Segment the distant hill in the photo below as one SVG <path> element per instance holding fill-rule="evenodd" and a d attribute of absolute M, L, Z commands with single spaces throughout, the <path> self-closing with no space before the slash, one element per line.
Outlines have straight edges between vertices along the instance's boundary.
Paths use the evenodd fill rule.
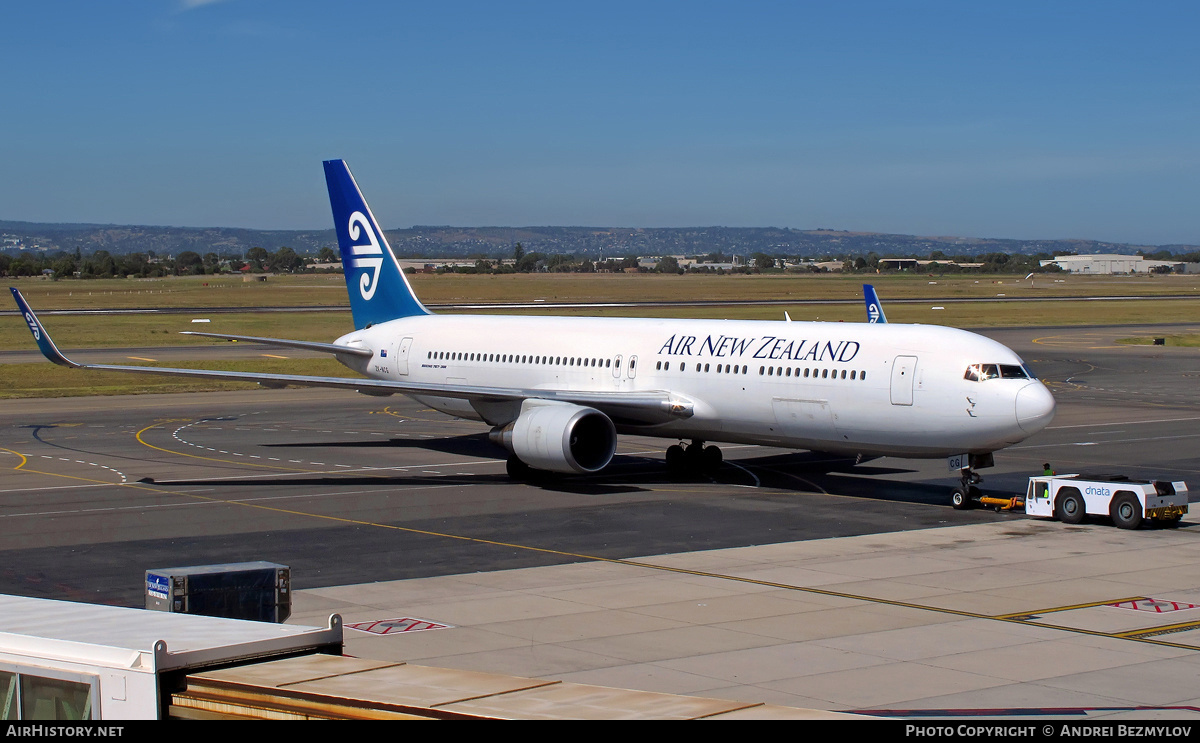
<path fill-rule="evenodd" d="M 20 239 L 24 248 L 73 252 L 78 248 L 84 255 L 103 249 L 115 254 L 154 252 L 158 255 L 177 255 L 184 251 L 242 254 L 251 247 L 263 247 L 273 252 L 282 246 L 289 246 L 299 254 L 316 253 L 322 246 L 336 246 L 336 237 L 333 229 L 318 231 L 269 231 L 232 228 L 208 228 L 56 223 L 38 223 L 0 220 L 0 235 L 4 240 L 1 248 L 12 249 L 11 239 Z"/>
<path fill-rule="evenodd" d="M 1188 245 L 1151 246 L 1083 240 L 1019 240 L 942 236 L 918 236 L 818 229 L 702 227 L 672 228 L 496 227 L 415 226 L 408 229 L 386 230 L 389 241 L 401 257 L 445 257 L 483 255 L 493 258 L 510 256 L 519 241 L 527 252 L 603 257 L 724 254 L 748 256 L 755 253 L 805 257 L 876 254 L 902 256 L 924 256 L 939 250 L 947 255 L 1014 254 L 1112 253 L 1125 254 L 1166 250 L 1176 253 L 1195 252 L 1200 247 Z M 300 254 L 315 254 L 322 246 L 336 247 L 334 230 L 267 230 L 0 221 L 0 250 L 31 249 L 91 253 L 101 249 L 116 254 L 154 251 L 156 255 L 177 255 L 184 251 L 240 255 L 253 246 L 273 251 L 285 245 Z"/>

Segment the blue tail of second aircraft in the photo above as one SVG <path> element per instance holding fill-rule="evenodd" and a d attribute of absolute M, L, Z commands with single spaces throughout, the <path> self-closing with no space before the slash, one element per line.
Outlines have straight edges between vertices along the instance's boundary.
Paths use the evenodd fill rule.
<path fill-rule="evenodd" d="M 388 320 L 429 313 L 416 297 L 383 233 L 365 201 L 345 162 L 341 160 L 330 160 L 323 163 L 340 251 L 355 327 L 359 329 Z"/>
<path fill-rule="evenodd" d="M 863 287 L 867 314 L 869 323 L 887 323 L 886 317 L 876 293 L 872 285 L 864 284 Z"/>

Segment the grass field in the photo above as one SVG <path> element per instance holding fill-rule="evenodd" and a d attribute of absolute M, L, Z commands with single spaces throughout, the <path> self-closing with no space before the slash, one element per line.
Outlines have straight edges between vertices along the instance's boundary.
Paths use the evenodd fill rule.
<path fill-rule="evenodd" d="M 255 389 L 258 385 L 251 383 L 98 371 L 83 371 L 64 368 L 46 362 L 34 364 L 0 364 L 0 399 L 25 398 L 71 397 L 97 395 L 168 393 Z M 348 377 L 358 376 L 332 359 L 296 359 L 278 360 L 265 358 L 261 360 L 180 363 L 182 367 L 236 371 Z M 151 367 L 162 364 L 144 364 Z"/>
<path fill-rule="evenodd" d="M 410 277 L 416 292 L 425 303 L 502 302 L 528 302 L 538 298 L 553 302 L 595 302 L 775 299 L 788 300 L 861 298 L 863 283 L 874 283 L 883 299 L 934 297 L 984 298 L 1002 294 L 1009 296 L 1064 296 L 1193 294 L 1200 299 L 1200 276 L 1101 276 L 1039 275 L 1028 281 L 1023 276 L 983 275 L 930 276 L 914 275 L 768 274 L 760 275 L 546 274 L 472 275 L 466 274 L 417 274 Z M 340 274 L 270 276 L 266 282 L 243 282 L 240 277 L 179 277 L 139 280 L 48 281 L 40 279 L 11 279 L 37 310 L 184 307 L 347 306 L 344 281 Z"/>
<path fill-rule="evenodd" d="M 40 319 L 61 349 L 209 345 L 217 341 L 178 334 L 183 331 L 217 332 L 230 334 L 277 337 L 328 342 L 353 329 L 351 313 L 347 309 L 297 313 L 247 313 L 179 315 L 44 316 L 39 313 Z M 32 338 L 23 318 L 16 316 L 0 317 L 0 350 L 18 350 L 33 349 Z M 190 321 L 195 318 L 210 319 L 209 323 L 195 324 Z"/>
<path fill-rule="evenodd" d="M 865 317 L 861 286 L 864 281 L 875 283 L 891 322 L 935 324 L 966 328 L 1051 325 L 1144 324 L 1200 320 L 1200 276 L 1038 276 L 1031 281 L 1019 276 L 848 276 L 836 275 L 666 276 L 651 274 L 417 275 L 412 277 L 415 291 L 426 303 L 573 302 L 685 301 L 766 299 L 791 300 L 796 304 L 765 306 L 514 309 L 509 312 L 528 314 L 676 317 L 782 320 L 785 310 L 796 321 L 862 322 Z M 178 335 L 185 330 L 329 341 L 353 329 L 341 275 L 275 277 L 263 283 L 206 277 L 153 280 L 48 281 L 28 279 L 15 282 L 36 310 L 197 307 L 329 306 L 338 308 L 315 312 L 248 312 L 157 315 L 43 316 L 42 321 L 62 349 L 209 345 L 217 341 Z M 20 397 L 236 389 L 238 383 L 120 374 L 80 373 L 46 364 L 0 366 L 4 384 L 0 397 Z M 350 374 L 333 360 L 265 360 L 233 363 L 224 368 L 304 374 Z M 32 350 L 33 343 L 22 317 L 0 316 L 0 350 Z M 999 296 L 1048 299 L 1034 302 L 943 302 L 953 298 L 989 299 Z M 1054 301 L 1051 297 L 1119 296 L 1139 299 L 1106 301 Z M 845 305 L 805 305 L 807 299 L 855 300 Z M 891 299 L 928 299 L 912 304 L 888 303 Z M 1183 337 L 1167 343 L 1174 345 L 1196 345 Z M 1196 298 L 1160 299 L 1167 294 Z"/>
<path fill-rule="evenodd" d="M 574 302 L 681 301 L 771 299 L 796 302 L 778 306 L 664 307 L 493 310 L 530 314 L 681 317 L 724 319 L 782 319 L 785 310 L 796 320 L 862 322 L 862 281 L 874 281 L 891 321 L 939 324 L 960 327 L 1101 324 L 1143 324 L 1200 317 L 1200 278 L 1184 276 L 1075 277 L 1026 279 L 1014 276 L 937 278 L 904 276 L 782 275 L 734 276 L 618 274 L 418 275 L 411 277 L 418 295 L 427 303 Z M 178 278 L 159 280 L 61 281 L 23 280 L 17 283 L 36 310 L 177 307 L 347 306 L 345 285 L 340 275 L 271 277 L 267 282 L 243 283 L 240 279 Z M 42 316 L 46 325 L 62 348 L 200 345 L 213 341 L 179 335 L 180 331 L 193 330 L 329 341 L 352 329 L 348 308 L 318 312 L 247 313 L 89 316 Z M 947 298 L 995 298 L 1112 295 L 1146 297 L 1142 300 L 1102 302 L 938 303 Z M 0 317 L 0 350 L 30 349 L 29 334 L 21 317 Z M 807 299 L 841 299 L 856 302 L 848 305 L 804 305 Z M 929 297 L 928 304 L 888 304 L 889 300 L 915 299 Z M 1196 296 L 1195 300 L 1154 300 L 1164 294 Z M 192 323 L 192 319 L 209 319 L 209 323 Z"/>

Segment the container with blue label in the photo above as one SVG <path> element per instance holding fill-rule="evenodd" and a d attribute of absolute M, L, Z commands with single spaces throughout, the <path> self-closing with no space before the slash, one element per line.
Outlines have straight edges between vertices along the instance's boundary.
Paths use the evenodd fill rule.
<path fill-rule="evenodd" d="M 258 621 L 283 623 L 291 614 L 290 568 L 267 561 L 153 569 L 146 571 L 146 608 L 153 610 Z"/>

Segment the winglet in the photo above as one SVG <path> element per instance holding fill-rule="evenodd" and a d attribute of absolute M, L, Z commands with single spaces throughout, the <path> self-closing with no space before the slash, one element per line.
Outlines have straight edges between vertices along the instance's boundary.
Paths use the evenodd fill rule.
<path fill-rule="evenodd" d="M 881 324 L 887 323 L 887 320 L 877 295 L 872 285 L 864 284 L 863 286 L 868 322 L 874 324 L 878 323 Z"/>
<path fill-rule="evenodd" d="M 81 365 L 69 359 L 60 352 L 19 290 L 14 287 L 10 287 L 13 296 L 28 325 L 35 340 L 44 356 L 53 363 L 70 368 L 77 368 Z"/>

